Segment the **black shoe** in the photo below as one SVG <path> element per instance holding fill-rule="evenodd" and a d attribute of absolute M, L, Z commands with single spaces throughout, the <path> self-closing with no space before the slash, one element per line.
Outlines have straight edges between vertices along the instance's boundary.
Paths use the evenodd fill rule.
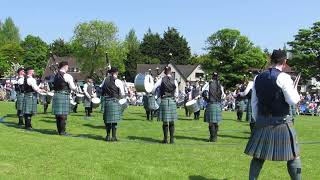
<path fill-rule="evenodd" d="M 161 141 L 161 143 L 166 144 L 168 144 L 168 141 L 165 139 Z"/>
<path fill-rule="evenodd" d="M 111 141 L 110 136 L 106 136 L 105 140 L 107 141 Z"/>
<path fill-rule="evenodd" d="M 32 131 L 33 130 L 32 127 L 26 127 L 25 129 L 29 131 Z"/>
<path fill-rule="evenodd" d="M 118 141 L 117 137 L 112 137 L 111 140 L 113 142 Z"/>

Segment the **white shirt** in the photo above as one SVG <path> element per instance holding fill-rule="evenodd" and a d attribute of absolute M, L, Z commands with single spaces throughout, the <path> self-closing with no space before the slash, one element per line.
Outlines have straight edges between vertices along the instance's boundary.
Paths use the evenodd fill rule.
<path fill-rule="evenodd" d="M 18 77 L 18 81 L 17 79 L 16 84 L 20 85 L 24 84 L 24 76 L 20 77 Z"/>
<path fill-rule="evenodd" d="M 298 92 L 297 89 L 294 88 L 294 85 L 290 75 L 287 74 L 283 72 L 281 72 L 278 76 L 276 81 L 277 85 L 281 88 L 285 98 L 285 101 L 290 105 L 295 105 L 300 101 L 300 97 Z M 251 101 L 252 109 L 252 115 L 255 120 L 256 120 L 258 111 L 258 99 L 256 95 L 256 91 L 254 86 L 253 85 L 252 92 L 252 97 Z M 277 68 L 278 69 L 280 70 L 281 69 Z"/>
<path fill-rule="evenodd" d="M 73 77 L 69 74 L 68 74 L 63 70 L 59 70 L 64 74 L 63 77 L 66 83 L 68 83 L 70 89 L 72 90 L 76 90 L 76 87 L 74 83 Z"/>
<path fill-rule="evenodd" d="M 83 90 L 85 94 L 88 98 L 92 98 L 91 97 L 90 93 L 94 96 L 96 96 L 96 94 L 93 90 L 94 90 L 94 87 L 92 83 L 92 93 L 91 91 L 89 94 L 88 89 L 89 84 L 87 83 L 85 83 L 83 89 Z"/>
<path fill-rule="evenodd" d="M 33 77 L 27 76 L 27 84 L 32 87 L 33 90 L 39 93 L 40 93 L 40 89 L 39 86 L 38 86 L 36 81 Z"/>
<path fill-rule="evenodd" d="M 152 92 L 154 95 L 156 90 L 160 85 L 161 87 L 162 79 L 163 77 L 161 77 L 155 84 L 153 89 Z M 178 84 L 176 80 L 174 80 L 175 85 L 176 87 L 174 95 L 176 98 L 180 95 L 179 94 Z M 172 76 L 170 75 L 166 75 L 170 77 Z"/>
<path fill-rule="evenodd" d="M 226 98 L 226 94 L 224 92 L 224 88 L 221 84 L 221 88 L 222 94 L 221 99 L 225 99 Z M 209 92 L 209 83 L 204 86 L 203 87 L 202 92 L 206 90 Z"/>
<path fill-rule="evenodd" d="M 121 96 L 125 96 L 125 93 L 123 81 L 122 81 L 118 79 L 115 80 L 115 84 L 120 90 L 120 94 Z"/>
<path fill-rule="evenodd" d="M 239 93 L 241 97 L 243 97 L 247 95 L 249 93 L 253 86 L 253 81 L 249 81 L 249 82 L 245 90 L 245 91 Z"/>

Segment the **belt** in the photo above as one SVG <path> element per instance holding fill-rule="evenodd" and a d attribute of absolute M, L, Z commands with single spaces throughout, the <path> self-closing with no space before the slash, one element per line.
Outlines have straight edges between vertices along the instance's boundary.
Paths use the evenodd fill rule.
<path fill-rule="evenodd" d="M 279 117 L 281 116 L 264 116 L 258 115 L 257 119 L 256 120 L 256 126 L 262 128 L 260 127 L 273 126 L 284 124 L 292 123 L 292 117 L 290 115 Z"/>

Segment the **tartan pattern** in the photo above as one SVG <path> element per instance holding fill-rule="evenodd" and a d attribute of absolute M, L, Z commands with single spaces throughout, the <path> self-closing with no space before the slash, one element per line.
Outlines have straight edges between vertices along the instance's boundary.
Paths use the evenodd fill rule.
<path fill-rule="evenodd" d="M 245 150 L 246 154 L 254 157 L 260 159 L 275 161 L 287 161 L 292 160 L 297 157 L 298 157 L 300 152 L 299 147 L 297 142 L 297 138 L 292 122 L 287 124 L 282 124 L 274 126 L 268 126 L 260 128 L 255 128 L 249 140 Z"/>
<path fill-rule="evenodd" d="M 157 110 L 159 107 L 158 103 L 157 105 L 157 101 L 155 97 L 156 96 L 151 95 L 149 96 L 143 96 L 143 104 L 145 109 L 148 110 Z"/>
<path fill-rule="evenodd" d="M 105 100 L 104 115 L 103 113 L 104 122 L 107 123 L 115 123 L 119 122 L 122 118 L 122 112 L 121 107 L 119 103 L 119 100 L 115 98 L 106 98 Z"/>
<path fill-rule="evenodd" d="M 243 112 L 245 109 L 245 104 L 244 100 L 239 100 L 241 101 L 236 101 L 236 111 Z"/>
<path fill-rule="evenodd" d="M 57 115 L 68 115 L 70 112 L 71 105 L 70 104 L 70 95 L 69 93 L 61 92 L 56 92 L 53 97 L 52 104 L 52 114 Z"/>
<path fill-rule="evenodd" d="M 101 105 L 100 108 L 101 108 L 100 111 L 102 114 L 104 112 L 105 102 L 105 96 L 100 96 L 100 101 L 101 99 L 100 103 L 101 101 Z"/>
<path fill-rule="evenodd" d="M 252 110 L 251 99 L 248 99 L 246 110 L 246 121 L 249 121 L 251 123 L 255 122 L 253 118 L 252 117 Z"/>
<path fill-rule="evenodd" d="M 84 106 L 85 107 L 91 107 L 91 98 L 88 98 L 86 95 L 84 98 L 84 104 L 83 102 Z"/>
<path fill-rule="evenodd" d="M 205 111 L 205 121 L 209 123 L 219 123 L 221 121 L 222 117 L 221 115 L 222 109 L 221 103 L 217 102 L 213 103 L 208 103 L 206 108 Z"/>
<path fill-rule="evenodd" d="M 18 92 L 16 96 L 17 100 L 16 101 L 16 110 L 21 110 L 22 112 L 23 108 L 24 95 L 25 94 L 21 93 Z"/>
<path fill-rule="evenodd" d="M 23 114 L 36 114 L 37 112 L 37 93 L 25 93 L 24 95 L 23 106 L 23 110 L 22 108 Z"/>
<path fill-rule="evenodd" d="M 296 115 L 296 105 L 290 105 L 290 115 L 293 117 L 297 116 Z"/>
<path fill-rule="evenodd" d="M 172 99 L 174 98 L 169 97 L 167 98 L 165 98 L 161 99 L 160 107 L 159 118 L 161 121 L 166 122 L 176 121 L 178 117 L 177 116 L 177 109 L 176 102 Z"/>

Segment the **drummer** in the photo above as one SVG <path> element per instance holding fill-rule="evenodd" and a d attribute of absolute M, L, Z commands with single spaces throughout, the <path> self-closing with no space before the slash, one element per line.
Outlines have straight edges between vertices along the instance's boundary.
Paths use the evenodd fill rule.
<path fill-rule="evenodd" d="M 114 67 L 112 67 L 109 71 L 110 75 L 106 77 L 106 78 L 102 87 L 102 92 L 105 96 L 105 103 L 104 112 L 103 116 L 107 134 L 105 140 L 108 141 L 118 141 L 116 133 L 117 129 L 117 124 L 122 118 L 122 112 L 121 107 L 119 101 L 121 98 L 125 96 L 124 86 L 122 81 L 117 78 L 118 76 L 118 69 Z M 112 138 L 110 138 L 110 133 L 112 129 Z"/>
<path fill-rule="evenodd" d="M 17 80 L 15 86 L 15 90 L 17 93 L 16 107 L 17 113 L 19 120 L 18 124 L 19 126 L 24 124 L 23 121 L 23 111 L 22 113 L 23 108 L 24 90 L 24 85 L 23 87 L 24 81 L 25 72 L 23 68 L 19 68 L 17 71 Z"/>
<path fill-rule="evenodd" d="M 70 74 L 66 73 L 68 72 L 69 65 L 68 67 L 68 62 L 64 61 L 63 61 L 58 64 L 59 69 L 59 72 L 55 75 L 53 84 L 53 88 L 55 92 L 54 96 L 53 97 L 52 110 L 52 114 L 54 114 L 56 118 L 56 123 L 59 136 L 60 135 L 67 135 L 66 132 L 67 115 L 70 113 L 70 96 L 71 90 L 76 90 L 76 87 L 74 83 L 73 78 Z"/>
<path fill-rule="evenodd" d="M 238 85 L 237 84 L 237 88 L 234 92 L 233 95 L 235 99 L 235 103 L 236 107 L 235 107 L 237 116 L 237 120 L 239 121 L 242 121 L 243 113 L 245 109 L 245 103 L 244 100 L 246 99 L 239 94 L 242 93 L 245 89 L 244 85 L 242 84 Z"/>
<path fill-rule="evenodd" d="M 92 101 L 91 103 L 92 98 L 96 97 L 95 89 L 94 87 L 93 80 L 90 78 L 88 78 L 86 83 L 84 84 L 83 91 L 85 95 L 84 101 L 84 105 L 85 109 L 86 117 L 90 117 L 92 112 Z"/>
<path fill-rule="evenodd" d="M 80 102 L 77 100 L 76 101 L 77 97 L 77 94 L 81 94 L 83 93 L 81 88 L 79 84 L 77 78 L 74 82 L 75 86 L 76 86 L 76 90 L 74 91 L 72 91 L 73 96 L 73 100 L 74 98 L 76 103 L 75 106 L 73 108 L 73 112 L 76 113 L 77 113 L 78 104 L 82 103 Z"/>
<path fill-rule="evenodd" d="M 192 86 L 190 85 L 190 81 L 186 81 L 185 94 L 184 101 L 185 113 L 186 117 L 190 117 L 191 113 L 191 111 L 190 113 L 186 107 L 186 103 L 192 99 L 191 93 L 192 91 Z"/>
<path fill-rule="evenodd" d="M 158 80 L 155 85 L 153 91 L 154 94 L 156 90 L 159 86 L 160 88 L 161 104 L 160 103 L 159 119 L 164 122 L 162 127 L 164 136 L 162 143 L 168 144 L 168 129 L 169 127 L 170 137 L 170 143 L 173 144 L 174 142 L 174 122 L 178 119 L 177 116 L 177 108 L 175 100 L 175 98 L 178 98 L 179 93 L 178 88 L 178 84 L 176 80 L 172 77 L 171 72 L 171 67 L 167 66 L 164 71 L 165 76 Z"/>
<path fill-rule="evenodd" d="M 51 102 L 51 98 L 53 98 L 48 95 L 49 94 L 43 94 L 45 95 L 41 95 L 41 101 L 43 105 L 44 113 L 45 115 L 47 112 L 48 107 Z M 48 78 L 45 78 L 45 80 L 41 81 L 40 85 L 39 83 L 39 88 L 43 89 L 44 91 L 48 92 L 50 91 L 50 87 L 48 82 Z"/>
<path fill-rule="evenodd" d="M 199 81 L 196 81 L 193 88 L 192 89 L 191 93 L 192 95 L 192 99 L 197 101 L 198 106 L 200 107 L 201 103 L 200 105 L 200 99 L 201 87 L 199 83 Z M 199 120 L 200 114 L 200 109 L 196 112 L 194 112 L 194 120 Z"/>

